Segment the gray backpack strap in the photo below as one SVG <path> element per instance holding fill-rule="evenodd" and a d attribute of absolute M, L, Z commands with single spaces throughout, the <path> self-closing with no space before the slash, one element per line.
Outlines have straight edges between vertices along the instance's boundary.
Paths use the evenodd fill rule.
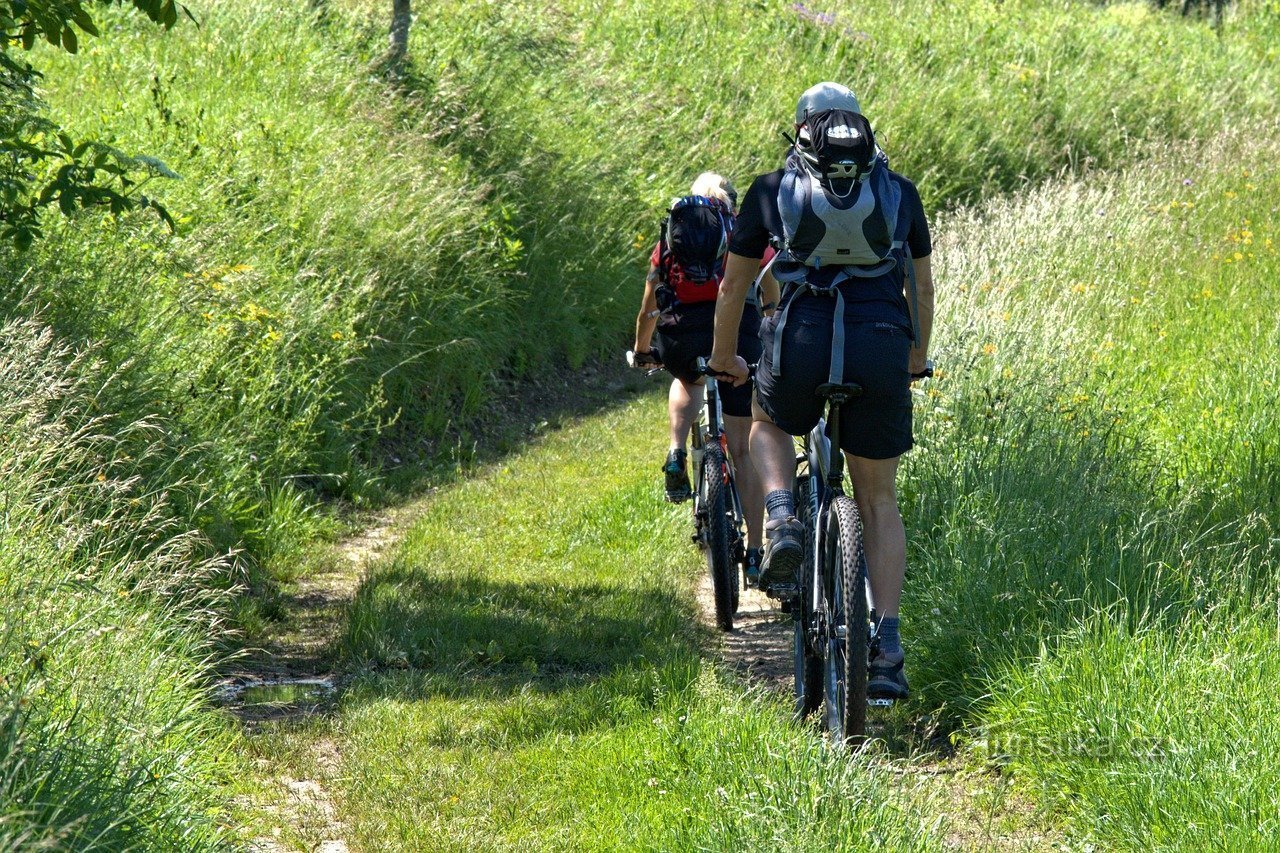
<path fill-rule="evenodd" d="M 779 298 L 782 304 L 778 312 L 778 321 L 774 330 L 774 339 L 772 353 L 772 367 L 774 377 L 781 378 L 781 365 L 783 333 L 788 316 L 789 310 L 796 294 L 790 293 Z M 794 285 L 788 285 L 789 291 L 797 287 Z"/>
<path fill-rule="evenodd" d="M 770 272 L 780 256 L 781 252 L 775 251 L 774 255 L 764 267 L 760 271 L 754 280 L 752 286 L 752 292 L 755 296 L 756 300 L 758 306 L 763 307 L 761 284 L 767 274 Z"/>
<path fill-rule="evenodd" d="M 837 287 L 834 292 L 836 302 L 834 314 L 829 377 L 829 382 L 836 385 L 843 384 L 843 377 L 845 342 L 845 333 L 844 314 L 845 304 L 841 290 Z"/>
<path fill-rule="evenodd" d="M 845 326 L 844 322 L 845 302 L 839 285 L 853 277 L 845 272 L 840 272 L 829 287 L 821 288 L 806 284 L 795 285 L 795 293 L 790 294 L 791 299 L 784 299 L 785 304 L 780 311 L 778 324 L 775 328 L 772 353 L 773 373 L 775 377 L 781 378 L 782 339 L 790 307 L 801 291 L 836 299 L 833 317 L 832 341 L 829 365 L 829 382 L 836 384 L 843 384 L 843 376 L 845 345 Z"/>

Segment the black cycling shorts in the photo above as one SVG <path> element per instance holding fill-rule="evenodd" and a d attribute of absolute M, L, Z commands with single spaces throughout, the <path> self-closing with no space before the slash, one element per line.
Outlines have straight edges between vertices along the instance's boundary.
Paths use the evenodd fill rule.
<path fill-rule="evenodd" d="M 871 459 L 895 458 L 913 447 L 909 361 L 910 333 L 897 323 L 864 321 L 845 315 L 844 383 L 855 382 L 863 387 L 863 395 L 846 402 L 841 408 L 839 447 L 855 456 Z M 756 375 L 757 402 L 775 424 L 793 436 L 808 434 L 823 415 L 826 401 L 816 395 L 818 386 L 829 381 L 835 299 L 802 292 L 795 297 L 783 328 L 780 377 L 773 363 L 774 332 L 779 314 L 765 319 L 761 326 L 763 352 Z"/>
<path fill-rule="evenodd" d="M 655 336 L 654 347 L 665 368 L 676 378 L 687 383 L 696 383 L 703 377 L 697 370 L 697 357 L 710 358 L 714 337 L 714 303 L 705 303 L 711 310 L 694 305 L 695 310 L 683 310 L 675 324 L 659 326 Z M 760 331 L 760 317 L 754 306 L 745 304 L 739 330 L 737 353 L 750 364 L 758 361 L 761 353 Z M 718 381 L 722 412 L 727 416 L 747 417 L 751 415 L 752 383 L 748 382 L 736 388 L 729 382 Z"/>

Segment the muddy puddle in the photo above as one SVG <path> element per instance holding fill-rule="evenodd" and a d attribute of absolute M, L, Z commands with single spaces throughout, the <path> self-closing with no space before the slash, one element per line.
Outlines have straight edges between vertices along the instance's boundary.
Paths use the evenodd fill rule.
<path fill-rule="evenodd" d="M 337 697 L 338 686 L 335 677 L 281 677 L 277 678 L 247 678 L 220 684 L 214 693 L 218 702 L 231 708 L 242 718 L 265 719 L 314 713 Z"/>

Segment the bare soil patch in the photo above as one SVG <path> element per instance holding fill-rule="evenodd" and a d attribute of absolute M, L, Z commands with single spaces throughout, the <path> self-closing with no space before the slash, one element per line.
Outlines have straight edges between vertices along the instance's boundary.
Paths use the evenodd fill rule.
<path fill-rule="evenodd" d="M 342 685 L 341 676 L 334 672 L 334 644 L 341 626 L 342 616 L 368 566 L 391 546 L 411 521 L 416 503 L 372 515 L 356 534 L 334 545 L 323 570 L 301 578 L 286 595 L 287 621 L 262 649 L 253 651 L 241 661 L 239 669 L 217 686 L 228 706 L 250 734 L 265 724 L 286 724 L 333 711 Z M 307 779 L 276 774 L 265 781 L 272 801 L 255 806 L 271 829 L 248 844 L 255 853 L 283 853 L 300 849 L 330 853 L 346 853 L 345 830 L 324 782 L 340 774 L 342 758 L 334 741 L 325 737 L 315 743 Z"/>
<path fill-rule="evenodd" d="M 725 633 L 716 628 L 714 590 L 709 573 L 703 572 L 695 590 L 703 621 L 716 635 L 716 649 L 720 658 L 751 682 L 782 693 L 790 693 L 793 688 L 792 645 L 792 617 L 781 612 L 779 603 L 753 588 L 741 591 L 739 609 L 734 620 L 734 631 Z"/>

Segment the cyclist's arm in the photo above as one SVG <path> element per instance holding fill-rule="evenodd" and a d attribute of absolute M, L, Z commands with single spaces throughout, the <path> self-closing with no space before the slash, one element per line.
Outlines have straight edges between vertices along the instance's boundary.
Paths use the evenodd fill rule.
<path fill-rule="evenodd" d="M 780 286 L 770 270 L 765 272 L 760 284 L 761 294 L 761 309 L 765 316 L 771 316 L 778 306 L 780 299 Z"/>
<path fill-rule="evenodd" d="M 656 289 L 659 278 L 656 266 L 651 264 L 650 269 L 645 281 L 645 290 L 640 311 L 637 317 L 634 344 L 634 351 L 638 353 L 645 353 L 651 350 L 652 337 L 656 327 L 658 312 L 656 293 Z"/>
<path fill-rule="evenodd" d="M 746 377 L 745 370 L 734 369 L 738 343 L 738 333 L 746 295 L 759 270 L 759 258 L 754 259 L 729 252 L 726 259 L 725 273 L 719 289 L 719 294 L 716 305 L 714 341 L 710 366 L 717 371 Z"/>
<path fill-rule="evenodd" d="M 918 316 L 912 317 L 919 332 L 919 340 L 914 343 L 910 352 L 910 372 L 919 373 L 925 369 L 934 315 L 934 285 L 931 267 L 931 254 L 913 260 L 916 282 L 916 295 L 914 301 L 908 293 L 908 306 L 913 310 L 918 309 Z"/>

